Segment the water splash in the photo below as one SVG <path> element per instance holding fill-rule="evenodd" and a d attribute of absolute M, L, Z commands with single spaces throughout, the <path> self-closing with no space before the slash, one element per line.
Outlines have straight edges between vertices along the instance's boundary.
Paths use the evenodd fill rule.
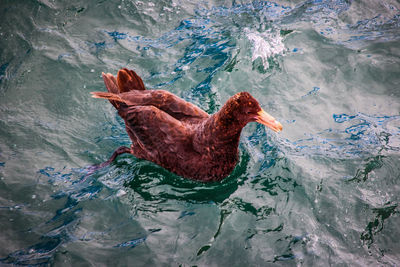
<path fill-rule="evenodd" d="M 266 32 L 261 33 L 257 32 L 253 32 L 247 29 L 246 28 L 247 34 L 247 38 L 251 41 L 253 45 L 252 59 L 253 63 L 256 59 L 261 58 L 264 69 L 268 69 L 270 65 L 267 59 L 271 59 L 273 56 L 282 54 L 286 50 L 283 42 L 283 38 L 281 37 L 279 32 L 275 32 L 271 30 L 267 30 Z"/>

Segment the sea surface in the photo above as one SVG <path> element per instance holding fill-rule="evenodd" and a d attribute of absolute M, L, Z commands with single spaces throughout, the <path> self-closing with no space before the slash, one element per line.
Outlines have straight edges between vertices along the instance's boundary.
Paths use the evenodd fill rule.
<path fill-rule="evenodd" d="M 87 0 L 83 1 L 37 0 L 0 0 L 0 265 L 113 266 L 400 266 L 400 2 L 395 0 L 233 1 L 214 0 L 198 1 L 168 0 Z M 148 88 L 167 90 L 201 107 L 210 114 L 218 111 L 229 97 L 240 91 L 248 91 L 258 100 L 263 108 L 283 123 L 283 131 L 277 134 L 256 123 L 247 124 L 241 135 L 239 163 L 233 173 L 221 182 L 205 184 L 181 178 L 150 162 L 125 154 L 109 166 L 92 173 L 89 166 L 105 161 L 118 146 L 131 144 L 123 122 L 108 101 L 90 98 L 90 91 L 106 91 L 101 76 L 102 71 L 115 74 L 123 67 L 136 70 Z"/>

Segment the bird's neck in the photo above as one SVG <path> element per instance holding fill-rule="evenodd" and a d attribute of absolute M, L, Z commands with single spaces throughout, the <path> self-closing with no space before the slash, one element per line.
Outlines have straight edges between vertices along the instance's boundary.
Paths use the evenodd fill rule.
<path fill-rule="evenodd" d="M 216 113 L 211 116 L 205 121 L 200 125 L 194 139 L 195 146 L 202 147 L 207 147 L 215 151 L 220 149 L 223 147 L 225 150 L 230 147 L 232 151 L 237 151 L 238 146 L 241 132 L 246 123 L 240 122 L 236 120 L 235 114 L 223 107 L 220 111 Z"/>
<path fill-rule="evenodd" d="M 235 113 L 223 108 L 218 112 L 212 116 L 213 120 L 214 121 L 210 121 L 210 125 L 211 127 L 215 127 L 217 135 L 219 136 L 221 140 L 239 139 L 242 130 L 245 126 L 248 123 L 237 120 L 237 117 Z"/>

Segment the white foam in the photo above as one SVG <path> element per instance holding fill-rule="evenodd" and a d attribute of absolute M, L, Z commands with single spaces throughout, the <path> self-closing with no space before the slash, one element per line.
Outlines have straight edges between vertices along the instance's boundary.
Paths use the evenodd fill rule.
<path fill-rule="evenodd" d="M 263 65 L 265 69 L 269 68 L 268 58 L 278 54 L 282 54 L 285 50 L 285 47 L 283 43 L 283 38 L 281 37 L 279 32 L 273 32 L 270 30 L 262 33 L 258 32 L 254 32 L 247 30 L 247 38 L 253 43 L 253 48 L 252 61 L 256 60 L 257 58 L 261 58 Z"/>
<path fill-rule="evenodd" d="M 118 192 L 116 194 L 117 197 L 120 197 L 126 195 L 127 193 L 125 190 L 122 189 L 118 190 Z"/>

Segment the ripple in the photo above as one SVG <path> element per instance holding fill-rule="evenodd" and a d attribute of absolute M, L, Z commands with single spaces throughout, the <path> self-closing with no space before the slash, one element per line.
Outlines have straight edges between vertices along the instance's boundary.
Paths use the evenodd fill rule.
<path fill-rule="evenodd" d="M 393 1 L 316 0 L 278 3 L 267 1 L 220 5 L 206 1 L 195 3 L 123 1 L 118 4 L 107 1 L 88 2 L 83 5 L 75 3 L 21 2 L 0 10 L 6 24 L 0 27 L 0 42 L 5 49 L 0 58 L 1 113 L 0 178 L 2 223 L 6 247 L 0 264 L 25 265 L 94 264 L 108 262 L 119 265 L 131 262 L 153 265 L 235 265 L 239 264 L 268 265 L 345 265 L 357 262 L 361 265 L 395 265 L 400 259 L 396 253 L 398 234 L 398 165 L 400 146 L 400 119 L 397 109 L 396 46 L 399 40 L 399 4 Z M 243 131 L 240 147 L 240 162 L 232 174 L 220 183 L 203 184 L 181 178 L 151 163 L 130 156 L 120 157 L 111 165 L 90 175 L 90 167 L 81 167 L 105 160 L 112 148 L 130 143 L 122 121 L 113 109 L 88 100 L 88 91 L 105 89 L 99 71 L 116 72 L 121 66 L 138 70 L 149 88 L 170 90 L 211 113 L 217 111 L 227 97 L 240 90 L 248 90 L 293 130 L 294 134 L 274 135 L 262 127 L 251 124 Z M 313 119 L 324 123 L 318 131 L 296 126 Z M 323 113 L 327 114 L 327 124 L 317 117 Z M 302 116 L 289 117 L 296 111 Z"/>
<path fill-rule="evenodd" d="M 314 156 L 313 155 L 327 156 L 334 158 L 345 158 L 362 157 L 375 154 L 378 151 L 396 152 L 400 151 L 400 147 L 397 145 L 400 141 L 400 128 L 391 126 L 391 124 L 396 125 L 400 123 L 400 116 L 376 116 L 359 113 L 355 115 L 339 114 L 333 114 L 334 121 L 340 124 L 345 123 L 349 126 L 342 130 L 336 129 L 329 129 L 314 135 L 310 135 L 307 139 L 302 139 L 292 142 L 288 140 L 282 142 L 284 147 L 289 153 Z"/>
<path fill-rule="evenodd" d="M 395 204 L 390 205 L 390 203 L 384 207 L 380 208 L 376 208 L 372 209 L 373 212 L 375 216 L 371 221 L 369 221 L 364 232 L 361 235 L 361 239 L 366 246 L 370 247 L 374 242 L 374 238 L 377 234 L 383 230 L 384 226 L 384 222 L 391 216 L 396 213 L 398 213 L 397 206 L 399 205 Z"/>

